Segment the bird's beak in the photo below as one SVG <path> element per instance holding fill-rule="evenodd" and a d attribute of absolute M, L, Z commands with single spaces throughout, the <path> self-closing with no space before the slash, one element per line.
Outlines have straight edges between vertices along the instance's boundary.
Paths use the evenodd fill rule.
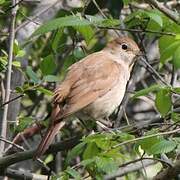
<path fill-rule="evenodd" d="M 136 56 L 138 57 L 141 56 L 139 57 L 144 56 L 146 55 L 142 53 L 144 52 L 138 51 L 137 50 Z"/>
<path fill-rule="evenodd" d="M 129 68 L 131 68 L 135 62 L 139 57 L 146 56 L 140 51 L 136 51 L 135 54 L 136 55 L 134 59 L 132 61 L 129 66 Z"/>

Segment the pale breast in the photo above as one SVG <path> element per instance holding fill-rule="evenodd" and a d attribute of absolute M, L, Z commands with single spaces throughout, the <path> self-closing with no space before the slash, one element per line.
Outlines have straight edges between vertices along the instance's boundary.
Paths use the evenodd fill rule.
<path fill-rule="evenodd" d="M 121 72 L 118 83 L 109 91 L 106 94 L 99 98 L 94 102 L 89 105 L 83 109 L 83 113 L 88 115 L 95 119 L 97 119 L 107 117 L 112 114 L 115 109 L 119 106 L 124 96 L 125 91 L 126 89 L 126 85 L 129 78 L 129 72 L 128 75 L 126 71 L 125 71 L 126 73 L 123 73 Z"/>

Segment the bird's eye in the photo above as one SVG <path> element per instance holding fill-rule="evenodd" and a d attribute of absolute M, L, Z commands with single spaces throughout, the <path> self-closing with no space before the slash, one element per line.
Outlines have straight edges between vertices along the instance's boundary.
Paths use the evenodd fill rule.
<path fill-rule="evenodd" d="M 121 45 L 123 50 L 127 50 L 128 49 L 128 45 L 127 44 L 123 44 Z"/>

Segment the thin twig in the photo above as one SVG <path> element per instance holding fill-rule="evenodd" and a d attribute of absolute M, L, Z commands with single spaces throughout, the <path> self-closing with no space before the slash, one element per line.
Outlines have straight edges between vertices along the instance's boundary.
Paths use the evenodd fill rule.
<path fill-rule="evenodd" d="M 6 13 L 10 10 L 16 7 L 21 4 L 24 0 L 20 0 L 18 1 L 14 4 L 4 11 Z"/>
<path fill-rule="evenodd" d="M 165 161 L 158 158 L 145 157 L 141 157 L 141 158 L 130 161 L 119 166 L 120 167 L 124 167 L 130 164 L 134 164 L 133 163 L 147 159 L 157 161 L 167 165 L 168 167 L 172 167 L 173 166 L 169 163 Z"/>
<path fill-rule="evenodd" d="M 111 29 L 109 30 L 113 29 L 111 30 L 126 31 L 136 33 L 148 33 L 161 35 L 176 36 L 176 34 L 171 32 L 156 31 L 145 29 L 147 30 L 135 29 L 124 28 L 114 27 L 104 27 L 98 26 L 98 28 L 103 29 Z"/>
<path fill-rule="evenodd" d="M 144 61 L 144 64 L 151 70 L 151 74 L 152 73 L 158 77 L 161 82 L 167 86 L 171 87 L 171 85 L 165 81 L 153 67 L 142 57 L 143 58 L 140 58 L 143 63 Z"/>
<path fill-rule="evenodd" d="M 47 175 L 43 175 L 32 173 L 28 171 L 20 170 L 18 170 L 7 168 L 5 171 L 4 175 L 10 178 L 11 180 L 11 178 L 15 180 L 30 180 L 34 179 L 43 180 L 47 179 Z"/>
<path fill-rule="evenodd" d="M 179 132 L 180 132 L 180 128 L 170 131 L 158 133 L 149 135 L 143 137 L 139 137 L 134 139 L 128 140 L 113 146 L 112 148 L 116 148 L 120 146 L 135 142 L 141 140 L 150 138 L 158 136 L 167 135 L 173 134 Z"/>
<path fill-rule="evenodd" d="M 35 16 L 31 17 L 30 16 L 31 21 L 35 21 L 38 17 L 47 11 L 54 6 L 60 2 L 59 0 L 56 1 L 52 4 L 46 8 L 36 14 Z M 29 23 L 29 21 L 25 21 L 25 22 L 18 26 L 15 30 L 15 32 L 19 31 L 19 29 L 23 28 L 25 26 Z"/>
<path fill-rule="evenodd" d="M 171 10 L 167 8 L 162 4 L 160 3 L 156 0 L 145 0 L 148 4 L 152 5 L 163 13 L 176 23 L 179 24 L 180 24 L 180 19 L 179 15 L 174 12 Z"/>
<path fill-rule="evenodd" d="M 119 169 L 117 172 L 109 174 L 110 175 L 105 175 L 103 179 L 106 180 L 113 180 L 117 178 L 117 177 L 121 177 L 133 172 L 137 171 L 143 168 L 143 166 L 146 167 L 156 163 L 152 160 L 143 160 L 141 161 L 135 162 L 134 164 L 130 164 L 124 167 L 120 168 Z M 143 161 L 143 165 L 142 167 L 142 163 Z"/>
<path fill-rule="evenodd" d="M 108 18 L 106 16 L 97 3 L 96 0 L 92 0 L 94 4 L 98 10 L 104 18 Z"/>
<path fill-rule="evenodd" d="M 22 151 L 26 151 L 27 150 L 23 147 L 17 144 L 6 139 L 2 137 L 0 137 L 0 141 L 2 141 L 13 146 Z M 37 160 L 49 173 L 50 168 L 47 166 L 46 165 L 42 160 L 38 158 Z"/>
<path fill-rule="evenodd" d="M 4 102 L 1 106 L 0 104 L 0 108 L 1 108 L 6 105 L 24 96 L 24 94 L 22 94 L 18 96 L 9 100 L 10 101 Z"/>
<path fill-rule="evenodd" d="M 179 179 L 178 177 L 180 173 L 180 160 L 178 160 L 174 163 L 173 167 L 169 167 L 165 169 L 164 169 L 159 172 L 158 173 L 154 178 L 153 176 L 153 180 L 158 180 L 173 179 Z"/>
<path fill-rule="evenodd" d="M 15 163 L 30 159 L 33 157 L 36 150 L 35 149 L 33 150 L 29 150 L 21 152 L 18 152 L 14 154 L 5 156 L 0 158 L 0 172 L 0 176 L 3 172 L 2 170 Z M 52 144 L 46 152 L 47 153 L 55 153 L 61 151 L 72 149 L 73 147 L 79 143 L 79 139 L 83 136 L 78 136 L 65 141 L 62 141 L 58 143 L 54 144 Z"/>
<path fill-rule="evenodd" d="M 25 151 L 25 149 L 21 146 L 8 140 L 3 137 L 0 137 L 0 141 L 2 141 L 15 147 L 20 150 Z"/>
<path fill-rule="evenodd" d="M 26 19 L 30 22 L 32 22 L 36 24 L 36 25 L 40 25 L 42 24 L 37 21 L 31 19 L 30 17 L 26 16 L 23 12 L 19 12 L 24 18 L 25 16 L 25 20 Z"/>
<path fill-rule="evenodd" d="M 11 79 L 12 65 L 13 55 L 13 51 L 15 35 L 15 27 L 16 13 L 18 9 L 18 6 L 15 6 L 16 7 L 12 8 L 11 15 L 10 34 L 9 43 L 8 62 L 8 66 L 6 82 L 6 87 L 5 102 L 9 101 L 10 95 Z M 2 125 L 1 136 L 6 138 L 7 128 L 7 120 L 8 108 L 8 104 L 6 104 L 4 108 L 2 121 Z M 4 142 L 1 142 L 0 145 L 0 152 L 2 153 L 4 150 Z M 16 0 L 12 0 L 12 6 L 13 6 L 15 5 L 17 1 Z"/>

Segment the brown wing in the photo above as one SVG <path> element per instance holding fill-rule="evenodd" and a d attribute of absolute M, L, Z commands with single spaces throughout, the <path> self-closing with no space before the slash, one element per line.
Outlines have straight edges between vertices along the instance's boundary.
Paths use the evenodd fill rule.
<path fill-rule="evenodd" d="M 85 107 L 96 100 L 97 98 L 102 96 L 106 93 L 116 84 L 119 79 L 120 69 L 120 65 L 111 59 L 108 54 L 104 53 L 95 53 L 87 57 L 81 61 L 71 66 L 64 81 L 60 86 L 55 92 L 54 99 L 54 107 L 51 116 L 51 121 L 50 125 L 37 149 L 36 154 L 35 152 L 34 158 L 41 156 L 46 150 L 49 146 L 57 133 L 63 127 L 65 122 L 61 119 Z M 63 102 L 65 102 L 65 107 L 64 105 L 63 109 L 58 107 L 58 102 L 62 108 Z M 56 120 L 59 123 L 55 123 Z"/>
<path fill-rule="evenodd" d="M 114 61 L 113 61 L 109 55 L 104 52 L 102 53 L 96 53 L 89 56 L 85 58 L 85 59 L 74 66 L 71 67 L 70 71 L 73 72 L 77 72 L 77 68 L 80 69 L 79 72 L 78 77 L 72 84 L 71 89 L 65 100 L 66 103 L 63 109 L 63 110 L 62 114 L 59 114 L 59 118 L 62 118 L 72 114 L 76 112 L 85 107 L 96 100 L 97 98 L 102 96 L 108 92 L 117 82 L 119 78 L 120 70 L 120 65 Z"/>

